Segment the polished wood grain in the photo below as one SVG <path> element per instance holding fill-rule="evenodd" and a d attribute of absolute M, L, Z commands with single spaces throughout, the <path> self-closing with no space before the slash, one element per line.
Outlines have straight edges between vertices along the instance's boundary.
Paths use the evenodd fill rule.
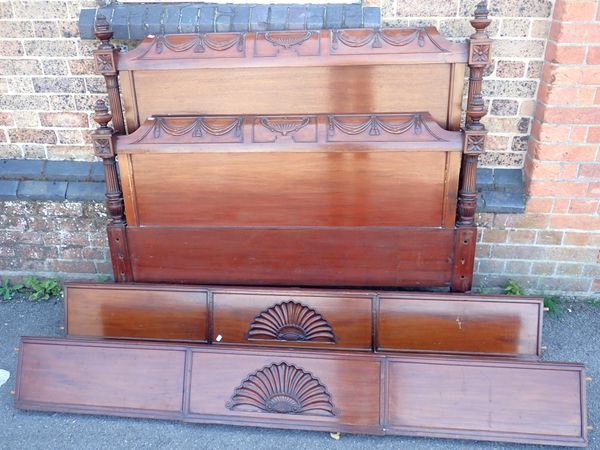
<path fill-rule="evenodd" d="M 221 345 L 241 344 L 250 345 L 388 351 L 458 353 L 536 358 L 540 356 L 543 303 L 542 298 L 366 290 L 267 288 L 255 287 L 186 286 L 157 284 L 123 283 L 113 284 L 80 282 L 65 284 L 66 330 L 69 336 L 117 337 L 206 341 Z"/>
<path fill-rule="evenodd" d="M 129 86 L 130 78 L 125 76 L 121 79 L 128 92 L 135 89 L 135 106 L 126 104 L 125 110 L 130 132 L 136 129 L 148 117 L 154 115 L 193 114 L 215 115 L 220 114 L 255 114 L 266 115 L 289 114 L 348 114 L 357 113 L 364 114 L 394 112 L 428 111 L 442 127 L 448 128 L 449 98 L 452 71 L 450 64 L 418 65 L 373 65 L 255 68 L 182 69 L 162 71 L 150 70 L 134 71 L 131 78 L 133 87 Z M 452 117 L 452 125 L 457 121 Z"/>
<path fill-rule="evenodd" d="M 521 441 L 516 436 L 521 436 L 531 442 L 565 445 L 585 445 L 585 405 L 582 400 L 585 381 L 582 376 L 581 368 L 567 364 L 537 363 L 517 364 L 467 360 L 452 361 L 440 360 L 408 360 L 404 358 L 400 360 L 389 360 L 389 424 L 391 432 L 404 432 L 409 433 L 426 428 L 417 434 L 426 435 L 428 430 L 440 436 L 452 437 L 463 434 L 487 436 L 493 440 Z"/>
<path fill-rule="evenodd" d="M 97 336 L 119 338 L 147 338 L 154 339 L 207 342 L 209 333 L 208 294 L 203 288 L 174 286 L 155 286 L 112 284 L 100 285 L 81 283 L 69 283 L 64 285 L 65 298 L 66 332 L 71 336 Z"/>
<path fill-rule="evenodd" d="M 236 291 L 216 290 L 213 295 L 213 303 L 214 337 L 220 336 L 219 343 L 254 344 L 355 349 L 370 350 L 372 343 L 372 307 L 371 298 L 367 293 L 352 295 L 332 291 L 325 294 L 275 290 L 269 292 L 245 293 Z"/>
<path fill-rule="evenodd" d="M 137 282 L 156 282 L 307 286 L 449 286 L 451 268 L 454 230 L 383 227 L 372 228 L 360 227 L 292 227 L 288 228 L 262 227 L 233 228 L 229 227 L 130 227 L 127 232 L 134 277 Z"/>
<path fill-rule="evenodd" d="M 585 446 L 587 442 L 584 367 L 578 364 L 567 364 L 486 359 L 312 351 L 290 351 L 211 346 L 151 345 L 125 341 L 67 340 L 59 338 L 23 338 L 20 349 L 15 404 L 20 409 L 176 419 L 183 421 L 376 434 L 401 434 L 557 445 Z"/>
<path fill-rule="evenodd" d="M 427 352 L 457 352 L 522 356 L 540 356 L 540 341 L 543 311 L 543 301 L 539 298 L 524 297 L 520 298 L 487 296 L 441 295 L 422 293 L 382 293 L 379 298 L 379 306 L 377 328 L 378 348 L 385 351 L 397 349 Z"/>
<path fill-rule="evenodd" d="M 179 226 L 190 227 L 213 226 L 246 227 L 268 226 L 279 227 L 333 226 L 356 227 L 390 226 L 403 227 L 440 227 L 443 221 L 446 163 L 445 153 L 439 152 L 326 153 L 318 150 L 310 153 L 211 153 L 202 155 L 181 153 L 175 158 L 168 154 L 133 155 L 132 159 L 137 219 L 140 226 Z M 425 172 L 417 172 L 414 167 L 428 167 Z M 198 167 L 203 169 L 198 177 Z"/>

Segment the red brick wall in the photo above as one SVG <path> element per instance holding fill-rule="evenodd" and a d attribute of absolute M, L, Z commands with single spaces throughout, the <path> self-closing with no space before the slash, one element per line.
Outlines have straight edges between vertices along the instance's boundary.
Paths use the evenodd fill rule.
<path fill-rule="evenodd" d="M 592 295 L 600 292 L 600 269 L 599 258 L 600 236 L 600 64 L 600 14 L 597 1 L 581 0 L 557 0 L 550 29 L 527 156 L 525 162 L 525 174 L 529 196 L 524 217 L 499 216 L 494 218 L 493 229 L 483 231 L 480 267 L 494 264 L 486 258 L 496 259 L 513 258 L 506 263 L 514 266 L 524 284 L 530 285 L 540 291 L 573 291 Z M 496 242 L 502 245 L 497 248 L 486 248 Z"/>

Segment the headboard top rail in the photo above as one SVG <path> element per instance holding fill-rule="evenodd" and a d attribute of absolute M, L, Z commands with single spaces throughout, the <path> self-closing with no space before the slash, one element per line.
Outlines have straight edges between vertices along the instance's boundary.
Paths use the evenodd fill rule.
<path fill-rule="evenodd" d="M 348 145 L 359 149 L 367 144 L 370 148 L 377 147 L 381 149 L 410 150 L 421 148 L 444 151 L 461 151 L 463 139 L 462 132 L 448 131 L 439 126 L 427 112 L 415 112 L 413 113 L 380 114 L 278 115 L 247 115 L 233 116 L 217 115 L 207 116 L 201 115 L 151 116 L 133 134 L 117 137 L 119 154 L 137 151 L 166 151 L 166 146 L 179 145 L 196 146 L 201 151 L 217 150 L 226 143 L 226 151 L 241 151 L 264 150 L 271 146 L 295 151 L 312 148 L 316 145 L 334 151 L 348 149 Z"/>
<path fill-rule="evenodd" d="M 447 40 L 433 27 L 417 28 L 392 28 L 257 32 L 237 33 L 233 32 L 165 35 L 150 35 L 134 50 L 118 54 L 116 70 L 152 70 L 237 67 L 322 66 L 448 63 L 466 63 L 468 58 L 468 46 L 463 43 L 454 43 Z"/>

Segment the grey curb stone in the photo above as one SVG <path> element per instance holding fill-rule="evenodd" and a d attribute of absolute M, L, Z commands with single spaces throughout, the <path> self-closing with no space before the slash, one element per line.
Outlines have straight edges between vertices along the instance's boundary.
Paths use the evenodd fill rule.
<path fill-rule="evenodd" d="M 522 190 L 523 182 L 523 174 L 521 169 L 498 169 L 494 171 L 494 182 L 495 190 L 500 190 L 513 191 Z"/>
<path fill-rule="evenodd" d="M 477 171 L 477 186 L 479 190 L 486 189 L 492 189 L 494 184 L 494 170 L 486 168 L 479 168 Z"/>
<path fill-rule="evenodd" d="M 67 182 L 51 181 L 39 181 L 27 180 L 25 181 L 21 181 L 18 188 L 17 195 L 20 198 L 35 200 L 64 200 L 66 195 Z"/>
<path fill-rule="evenodd" d="M 525 195 L 521 192 L 509 192 L 485 191 L 481 194 L 482 196 L 483 204 L 481 208 L 478 206 L 478 212 L 512 213 L 522 213 L 525 209 Z"/>
<path fill-rule="evenodd" d="M 90 173 L 92 169 L 92 162 L 61 161 L 47 161 L 44 172 L 44 178 L 52 180 L 78 180 L 90 178 Z"/>
<path fill-rule="evenodd" d="M 94 22 L 97 14 L 104 14 L 112 25 L 115 39 L 142 39 L 149 34 L 224 31 L 259 31 L 297 29 L 320 29 L 326 26 L 335 28 L 368 27 L 381 27 L 380 7 L 365 7 L 355 4 L 314 5 L 310 4 L 275 5 L 217 5 L 208 3 L 190 4 L 192 3 L 168 4 L 153 3 L 145 4 L 120 4 L 116 3 L 97 9 L 82 9 L 79 18 L 80 39 L 94 39 Z"/>
<path fill-rule="evenodd" d="M 69 182 L 66 192 L 66 199 L 74 201 L 90 201 L 88 200 L 101 201 L 105 199 L 105 184 L 102 182 Z"/>
<path fill-rule="evenodd" d="M 35 160 L 13 159 L 11 160 L 0 160 L 0 178 L 7 179 L 39 179 L 43 171 L 45 162 L 44 160 Z"/>
<path fill-rule="evenodd" d="M 0 199 L 4 200 L 11 199 L 17 199 L 17 192 L 19 181 L 15 180 L 0 180 Z"/>

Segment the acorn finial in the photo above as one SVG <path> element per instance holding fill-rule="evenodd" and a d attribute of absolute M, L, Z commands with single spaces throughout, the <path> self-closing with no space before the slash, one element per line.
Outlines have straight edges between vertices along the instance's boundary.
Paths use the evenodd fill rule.
<path fill-rule="evenodd" d="M 106 104 L 103 100 L 97 100 L 95 107 L 94 121 L 99 124 L 101 128 L 108 128 L 107 124 L 111 121 L 112 117 Z"/>

